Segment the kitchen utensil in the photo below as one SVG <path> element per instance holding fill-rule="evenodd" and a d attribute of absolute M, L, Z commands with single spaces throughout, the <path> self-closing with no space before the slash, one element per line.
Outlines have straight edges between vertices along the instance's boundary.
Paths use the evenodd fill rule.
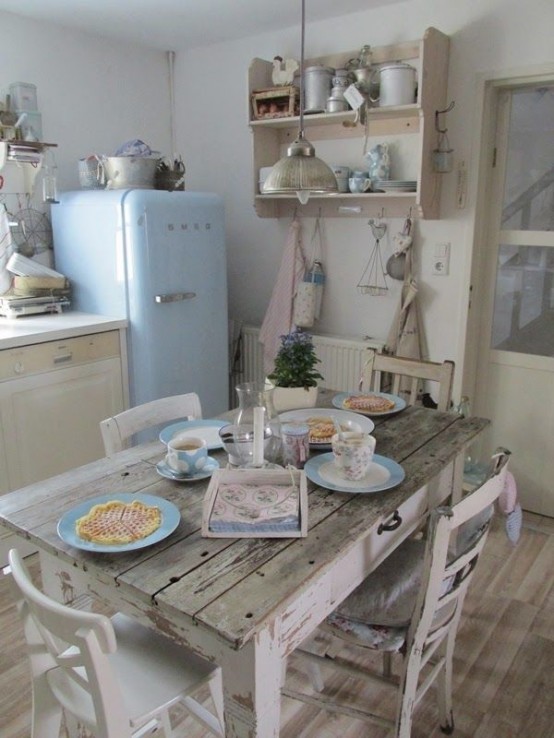
<path fill-rule="evenodd" d="M 357 286 L 358 290 L 361 294 L 368 294 L 374 296 L 384 296 L 388 290 L 386 279 L 386 273 L 383 265 L 382 256 L 380 248 L 380 241 L 386 233 L 387 227 L 385 223 L 377 223 L 373 218 L 368 221 L 375 239 L 375 244 L 368 261 Z"/>
<path fill-rule="evenodd" d="M 391 256 L 387 261 L 386 268 L 387 274 L 394 279 L 402 281 L 405 277 L 406 267 L 406 253 L 411 246 L 412 242 L 412 238 L 410 234 L 412 223 L 411 219 L 407 218 L 404 225 L 403 231 L 395 236 L 393 240 L 396 248 L 395 252 Z"/>

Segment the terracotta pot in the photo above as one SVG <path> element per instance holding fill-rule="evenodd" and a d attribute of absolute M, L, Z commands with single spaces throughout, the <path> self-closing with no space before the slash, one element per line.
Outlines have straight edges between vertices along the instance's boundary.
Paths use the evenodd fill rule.
<path fill-rule="evenodd" d="M 315 407 L 317 403 L 318 391 L 318 387 L 310 387 L 306 388 L 300 387 L 275 387 L 273 395 L 273 399 L 275 408 L 278 413 L 284 412 L 290 410 L 304 408 Z"/>

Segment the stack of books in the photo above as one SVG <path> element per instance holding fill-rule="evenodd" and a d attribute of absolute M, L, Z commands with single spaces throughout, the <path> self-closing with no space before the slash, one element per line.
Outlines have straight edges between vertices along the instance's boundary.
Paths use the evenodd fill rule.
<path fill-rule="evenodd" d="M 18 253 L 13 253 L 5 267 L 15 275 L 12 286 L 9 291 L 0 296 L 0 316 L 13 318 L 22 316 L 49 313 L 61 313 L 63 308 L 70 305 L 70 289 L 69 282 L 64 275 Z"/>

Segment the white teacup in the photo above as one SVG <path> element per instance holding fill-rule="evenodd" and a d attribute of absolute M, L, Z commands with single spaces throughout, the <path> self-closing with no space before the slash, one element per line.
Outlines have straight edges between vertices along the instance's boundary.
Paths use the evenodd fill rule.
<path fill-rule="evenodd" d="M 203 469 L 207 461 L 208 457 L 206 441 L 201 438 L 183 435 L 174 437 L 168 442 L 167 447 L 166 463 L 175 473 L 191 476 Z"/>
<path fill-rule="evenodd" d="M 335 434 L 332 439 L 332 448 L 334 456 L 334 462 L 344 477 L 349 480 L 357 481 L 363 478 L 367 473 L 371 465 L 374 454 L 376 443 L 376 439 L 372 436 L 366 433 L 350 431 L 339 434 Z"/>
<path fill-rule="evenodd" d="M 371 179 L 367 178 L 359 177 L 350 177 L 348 180 L 349 189 L 351 193 L 363 193 L 369 191 L 371 187 Z"/>

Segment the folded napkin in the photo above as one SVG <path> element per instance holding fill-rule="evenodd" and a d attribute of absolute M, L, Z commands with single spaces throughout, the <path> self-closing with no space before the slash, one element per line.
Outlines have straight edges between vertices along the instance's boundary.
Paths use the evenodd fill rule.
<path fill-rule="evenodd" d="M 299 491 L 297 486 L 269 485 L 237 484 L 223 484 L 218 488 L 216 500 L 210 517 L 210 529 L 217 532 L 259 532 L 294 531 L 299 529 Z"/>

